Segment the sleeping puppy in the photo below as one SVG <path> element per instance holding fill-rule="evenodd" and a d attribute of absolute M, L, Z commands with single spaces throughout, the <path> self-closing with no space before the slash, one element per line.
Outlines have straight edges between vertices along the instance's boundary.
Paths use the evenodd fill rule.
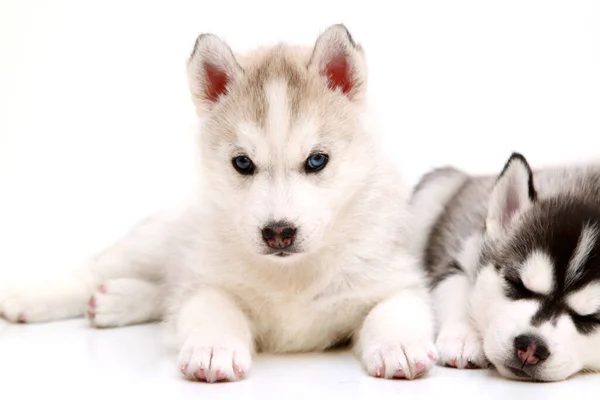
<path fill-rule="evenodd" d="M 584 165 L 532 170 L 524 157 L 516 152 L 509 159 L 499 176 L 472 176 L 450 167 L 437 169 L 426 175 L 416 187 L 411 201 L 419 233 L 416 244 L 430 278 L 437 320 L 437 346 L 442 364 L 458 368 L 483 367 L 490 361 L 502 375 L 508 378 L 539 381 L 555 381 L 565 379 L 580 371 L 596 371 L 600 369 L 600 165 Z"/>

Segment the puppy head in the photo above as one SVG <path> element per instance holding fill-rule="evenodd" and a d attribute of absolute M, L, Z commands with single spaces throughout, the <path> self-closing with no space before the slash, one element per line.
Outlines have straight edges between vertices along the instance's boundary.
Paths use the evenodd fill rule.
<path fill-rule="evenodd" d="M 572 196 L 537 199 L 532 171 L 523 157 L 517 154 L 511 157 L 499 178 L 491 196 L 486 228 L 487 244 L 483 254 L 481 270 L 476 283 L 471 305 L 471 315 L 483 338 L 485 355 L 503 376 L 515 379 L 550 381 L 563 380 L 584 369 L 600 369 L 600 206 Z"/>
<path fill-rule="evenodd" d="M 204 122 L 200 136 L 201 164 L 211 205 L 220 218 L 219 228 L 248 251 L 282 261 L 297 258 L 326 244 L 326 232 L 334 228 L 332 222 L 364 185 L 368 171 L 374 163 L 371 148 L 372 141 L 363 125 L 364 100 L 366 89 L 366 69 L 363 51 L 343 25 L 334 25 L 321 34 L 311 50 L 283 45 L 255 51 L 245 56 L 236 56 L 222 40 L 212 35 L 200 35 L 188 63 L 190 89 L 197 112 Z"/>

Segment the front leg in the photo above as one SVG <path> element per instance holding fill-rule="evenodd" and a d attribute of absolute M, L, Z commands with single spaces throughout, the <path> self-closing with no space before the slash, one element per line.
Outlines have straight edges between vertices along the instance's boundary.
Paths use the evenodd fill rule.
<path fill-rule="evenodd" d="M 369 374 L 376 377 L 413 379 L 422 376 L 433 367 L 437 356 L 433 341 L 433 318 L 426 289 L 407 289 L 393 296 L 375 306 L 367 316 L 359 332 L 355 346 L 355 351 Z"/>
<path fill-rule="evenodd" d="M 433 288 L 432 293 L 439 330 L 436 342 L 440 364 L 461 369 L 466 368 L 478 368 L 485 367 L 487 363 L 483 352 L 482 341 L 479 335 L 472 325 L 469 318 L 469 299 L 471 292 L 471 285 L 466 275 L 461 271 L 446 277 Z"/>
<path fill-rule="evenodd" d="M 253 351 L 253 341 L 249 322 L 246 316 L 230 296 L 220 290 L 205 288 L 197 292 L 186 300 L 181 308 L 176 323 L 176 332 L 179 342 L 183 344 L 180 351 L 179 360 L 180 369 L 183 375 L 190 379 L 212 382 L 228 380 L 235 381 L 244 377 L 248 372 L 251 366 L 251 355 Z"/>

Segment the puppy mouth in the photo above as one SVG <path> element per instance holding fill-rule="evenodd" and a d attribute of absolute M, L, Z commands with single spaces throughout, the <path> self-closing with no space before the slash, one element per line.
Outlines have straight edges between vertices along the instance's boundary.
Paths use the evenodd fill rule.
<path fill-rule="evenodd" d="M 266 250 L 263 254 L 271 259 L 283 260 L 287 260 L 294 259 L 299 256 L 304 252 L 300 249 L 292 247 L 285 249 L 270 249 Z"/>
<path fill-rule="evenodd" d="M 505 366 L 505 367 L 510 373 L 514 375 L 518 378 L 525 379 L 531 379 L 531 376 L 523 370 L 522 369 L 509 366 Z"/>
<path fill-rule="evenodd" d="M 504 365 L 504 369 L 510 373 L 516 380 L 528 381 L 541 383 L 550 381 L 538 375 L 539 372 L 534 369 L 525 369 L 518 367 L 508 365 Z"/>
<path fill-rule="evenodd" d="M 271 249 L 263 254 L 267 256 L 277 258 L 284 258 L 296 255 L 296 254 L 300 253 L 298 250 L 290 248 L 291 249 Z"/>

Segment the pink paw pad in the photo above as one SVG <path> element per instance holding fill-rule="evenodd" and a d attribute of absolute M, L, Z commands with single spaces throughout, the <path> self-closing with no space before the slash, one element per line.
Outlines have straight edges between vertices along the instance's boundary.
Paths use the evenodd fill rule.
<path fill-rule="evenodd" d="M 402 379 L 406 377 L 404 372 L 401 370 L 399 370 L 394 373 L 393 377 L 396 378 Z"/>
<path fill-rule="evenodd" d="M 107 289 L 106 285 L 103 284 L 98 287 L 98 291 L 101 293 L 107 293 Z"/>
<path fill-rule="evenodd" d="M 376 367 L 375 373 L 375 377 L 380 378 L 383 376 L 382 369 L 378 367 L 377 369 Z"/>
<path fill-rule="evenodd" d="M 454 368 L 458 367 L 457 366 L 456 359 L 452 359 L 448 361 L 447 360 L 446 366 Z"/>
<path fill-rule="evenodd" d="M 17 322 L 21 324 L 22 324 L 26 323 L 26 319 L 24 315 L 22 314 L 20 314 L 17 319 Z"/>
<path fill-rule="evenodd" d="M 437 361 L 437 357 L 435 353 L 434 352 L 430 352 L 428 353 L 428 357 L 431 361 L 435 362 Z"/>
<path fill-rule="evenodd" d="M 426 372 L 426 366 L 425 364 L 421 362 L 417 362 L 415 365 L 415 377 L 418 377 L 422 375 Z"/>
<path fill-rule="evenodd" d="M 95 318 L 95 314 L 93 312 L 89 311 L 86 314 L 88 319 L 93 320 Z"/>
<path fill-rule="evenodd" d="M 218 370 L 216 372 L 216 379 L 217 381 L 221 381 L 226 379 L 226 377 L 224 373 Z"/>
<path fill-rule="evenodd" d="M 207 379 L 206 375 L 203 369 L 199 369 L 194 375 L 196 375 L 194 376 L 200 380 L 202 380 L 206 381 Z"/>
<path fill-rule="evenodd" d="M 97 306 L 96 305 L 95 297 L 92 296 L 89 301 L 88 304 L 89 307 L 93 309 Z"/>

